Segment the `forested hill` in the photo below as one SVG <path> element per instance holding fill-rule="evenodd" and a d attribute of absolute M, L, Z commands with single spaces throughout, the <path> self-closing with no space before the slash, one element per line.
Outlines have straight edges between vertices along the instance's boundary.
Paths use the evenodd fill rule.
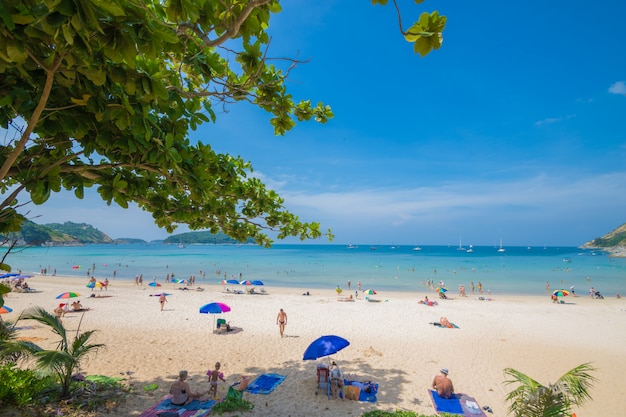
<path fill-rule="evenodd" d="M 611 248 L 621 246 L 626 248 L 626 223 L 616 229 L 605 235 L 601 237 L 593 239 L 593 240 L 584 244 L 583 247 L 606 248 Z"/>
<path fill-rule="evenodd" d="M 40 225 L 28 220 L 22 224 L 22 230 L 17 233 L 11 233 L 2 237 L 2 239 L 12 241 L 17 240 L 18 246 L 40 246 L 44 245 L 57 246 L 72 246 L 96 243 L 113 243 L 113 240 L 109 236 L 90 225 L 83 223 L 66 222 L 62 224 L 56 223 Z"/>
<path fill-rule="evenodd" d="M 20 232 L 0 236 L 0 243 L 7 244 L 17 240 L 17 246 L 76 246 L 88 244 L 147 244 L 145 240 L 134 238 L 125 238 L 113 239 L 106 234 L 88 224 L 82 223 L 67 222 L 63 223 L 37 224 L 31 221 L 26 221 Z M 235 244 L 240 243 L 222 233 L 214 234 L 207 232 L 188 232 L 169 236 L 161 243 L 168 244 Z M 250 240 L 244 243 L 255 243 Z"/>
<path fill-rule="evenodd" d="M 237 244 L 241 243 L 231 238 L 223 233 L 214 234 L 207 231 L 203 231 L 199 232 L 190 232 L 173 235 L 170 236 L 163 241 L 164 244 Z M 255 242 L 251 239 L 244 243 L 253 243 Z"/>

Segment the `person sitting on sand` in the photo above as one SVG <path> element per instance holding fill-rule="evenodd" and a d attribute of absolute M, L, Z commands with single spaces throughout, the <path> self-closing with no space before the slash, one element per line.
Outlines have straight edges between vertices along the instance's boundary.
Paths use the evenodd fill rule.
<path fill-rule="evenodd" d="M 206 393 L 196 392 L 191 391 L 189 385 L 186 381 L 189 373 L 185 370 L 181 370 L 179 373 L 179 379 L 173 383 L 171 387 L 169 392 L 172 396 L 171 400 L 171 404 L 175 406 L 183 406 L 194 400 L 199 398 L 208 393 L 208 390 Z"/>
<path fill-rule="evenodd" d="M 85 309 L 82 305 L 80 301 L 76 301 L 72 303 L 72 307 L 73 311 L 77 312 L 80 311 L 86 311 L 89 309 Z"/>
<path fill-rule="evenodd" d="M 437 390 L 439 397 L 448 399 L 453 397 L 454 390 L 452 381 L 448 377 L 448 368 L 441 368 L 441 375 L 436 375 L 432 383 L 432 388 Z"/>

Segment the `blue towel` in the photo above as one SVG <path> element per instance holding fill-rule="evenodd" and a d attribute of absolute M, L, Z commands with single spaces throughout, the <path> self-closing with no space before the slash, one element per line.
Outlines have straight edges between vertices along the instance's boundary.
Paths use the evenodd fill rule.
<path fill-rule="evenodd" d="M 194 410 L 192 411 L 198 410 L 211 409 L 216 401 L 212 400 L 203 401 L 195 400 L 192 401 L 188 404 L 184 406 L 172 405 L 170 396 L 162 401 L 158 406 L 157 404 L 156 410 L 168 410 L 177 409 Z"/>
<path fill-rule="evenodd" d="M 444 413 L 461 415 L 465 415 L 463 408 L 457 395 L 453 395 L 453 398 L 449 399 L 445 399 L 440 397 L 435 390 L 429 390 L 437 413 Z"/>
<path fill-rule="evenodd" d="M 246 390 L 247 391 L 253 394 L 269 394 L 287 377 L 282 375 L 276 374 L 262 374 L 255 379 L 252 383 L 250 383 Z"/>
<path fill-rule="evenodd" d="M 376 394 L 378 391 L 378 384 L 374 383 L 365 383 L 357 381 L 350 381 L 344 380 L 344 385 L 349 385 L 358 386 L 360 389 L 358 401 L 363 402 L 370 402 L 374 403 L 378 401 L 377 400 Z M 370 392 L 366 392 L 366 388 L 369 386 L 370 388 Z"/>

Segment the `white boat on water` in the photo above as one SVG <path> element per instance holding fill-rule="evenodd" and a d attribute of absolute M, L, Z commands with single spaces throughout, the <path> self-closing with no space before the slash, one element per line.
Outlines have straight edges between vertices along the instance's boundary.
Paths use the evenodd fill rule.
<path fill-rule="evenodd" d="M 412 247 L 412 251 L 421 251 L 422 249 L 421 247 L 417 246 L 413 248 Z"/>
<path fill-rule="evenodd" d="M 462 250 L 465 250 L 465 247 L 464 249 L 462 245 L 461 236 L 459 239 L 459 247 L 456 249 L 460 251 Z"/>
<path fill-rule="evenodd" d="M 465 251 L 468 253 L 473 253 L 473 245 L 470 244 L 468 249 Z"/>
<path fill-rule="evenodd" d="M 505 252 L 505 250 L 502 246 L 502 239 L 500 239 L 500 246 L 498 250 L 496 251 L 501 252 Z"/>

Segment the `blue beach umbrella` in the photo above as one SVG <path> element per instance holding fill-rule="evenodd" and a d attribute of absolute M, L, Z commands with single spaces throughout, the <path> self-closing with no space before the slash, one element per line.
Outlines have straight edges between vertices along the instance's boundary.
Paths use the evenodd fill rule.
<path fill-rule="evenodd" d="M 315 360 L 322 357 L 332 355 L 350 345 L 349 341 L 339 336 L 333 335 L 325 335 L 313 341 L 305 351 L 303 356 L 303 360 Z"/>
<path fill-rule="evenodd" d="M 251 284 L 257 286 L 262 286 L 265 284 L 262 281 L 258 280 L 255 280 L 251 281 Z"/>

